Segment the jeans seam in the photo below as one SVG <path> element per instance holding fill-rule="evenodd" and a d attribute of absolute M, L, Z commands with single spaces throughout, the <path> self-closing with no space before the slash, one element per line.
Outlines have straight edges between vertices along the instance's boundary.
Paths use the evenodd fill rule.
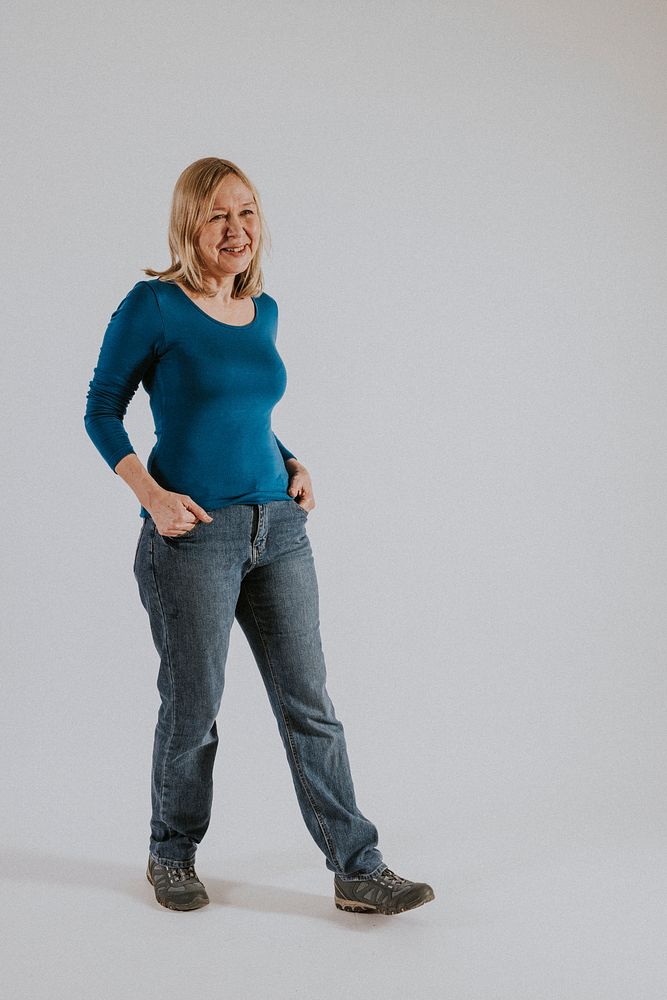
<path fill-rule="evenodd" d="M 167 622 L 158 584 L 154 558 L 154 532 L 152 533 L 150 550 L 152 574 L 153 578 L 162 620 L 164 643 L 170 683 L 170 694 L 172 721 L 171 730 L 164 751 L 164 757 L 160 785 L 160 818 L 164 824 L 164 794 L 166 766 L 176 726 L 176 706 L 173 673 L 168 635 Z"/>
<path fill-rule="evenodd" d="M 139 552 L 140 545 L 142 540 L 145 523 L 145 518 L 141 526 L 135 549 L 133 564 L 133 575 L 137 576 L 136 575 L 137 560 Z"/>
<path fill-rule="evenodd" d="M 245 594 L 247 600 L 264 649 L 269 669 L 288 737 L 288 741 L 300 780 L 317 820 L 326 844 L 329 848 L 333 863 L 340 867 L 337 855 L 326 826 L 315 805 L 308 783 L 302 770 L 300 759 L 293 741 L 292 732 L 289 721 L 289 717 L 282 699 L 279 685 L 276 680 L 270 655 L 260 625 L 256 616 L 254 607 L 248 595 Z"/>

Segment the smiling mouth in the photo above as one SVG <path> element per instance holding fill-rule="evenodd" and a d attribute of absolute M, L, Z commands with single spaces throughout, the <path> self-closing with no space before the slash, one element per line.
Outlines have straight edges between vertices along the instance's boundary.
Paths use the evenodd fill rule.
<path fill-rule="evenodd" d="M 235 247 L 221 248 L 221 252 L 225 252 L 229 254 L 234 255 L 240 256 L 245 252 L 249 245 L 245 245 L 241 247 Z"/>

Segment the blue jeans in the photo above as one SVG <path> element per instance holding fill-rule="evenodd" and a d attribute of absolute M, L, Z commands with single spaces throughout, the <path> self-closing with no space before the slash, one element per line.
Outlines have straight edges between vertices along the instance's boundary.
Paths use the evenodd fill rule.
<path fill-rule="evenodd" d="M 154 737 L 151 784 L 152 815 L 149 851 L 157 861 L 181 868 L 191 862 L 211 820 L 212 772 L 218 741 L 216 721 L 221 702 L 231 627 L 236 617 L 247 639 L 262 676 L 285 750 L 301 814 L 329 869 L 343 878 L 357 879 L 384 868 L 376 827 L 360 812 L 356 802 L 342 723 L 338 719 L 325 685 L 326 670 L 319 629 L 319 593 L 312 551 L 306 531 L 308 514 L 292 499 L 255 504 L 237 504 L 207 511 L 215 519 L 210 523 L 199 522 L 189 533 L 174 538 L 160 535 L 151 517 L 143 519 L 133 567 L 142 603 L 148 614 L 153 640 L 160 658 L 157 685 L 161 700 Z"/>

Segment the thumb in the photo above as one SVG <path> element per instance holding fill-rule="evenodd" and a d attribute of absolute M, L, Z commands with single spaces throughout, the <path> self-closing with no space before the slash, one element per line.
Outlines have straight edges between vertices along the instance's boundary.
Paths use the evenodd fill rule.
<path fill-rule="evenodd" d="M 202 521 L 210 522 L 214 519 L 202 507 L 192 500 L 191 499 L 184 505 Z"/>

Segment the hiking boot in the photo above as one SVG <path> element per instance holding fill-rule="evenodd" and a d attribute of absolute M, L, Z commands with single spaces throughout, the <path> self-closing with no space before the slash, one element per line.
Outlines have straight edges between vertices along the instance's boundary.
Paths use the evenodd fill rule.
<path fill-rule="evenodd" d="M 154 887 L 156 900 L 164 907 L 175 910 L 192 910 L 208 904 L 209 900 L 205 887 L 198 878 L 193 864 L 182 867 L 175 867 L 157 862 L 149 853 L 149 859 L 146 874 L 149 881 Z"/>
<path fill-rule="evenodd" d="M 342 910 L 354 912 L 370 912 L 391 915 L 415 908 L 435 898 L 432 886 L 422 882 L 414 882 L 397 875 L 385 866 L 379 873 L 359 880 L 344 880 L 334 876 L 335 902 L 336 907 Z"/>

